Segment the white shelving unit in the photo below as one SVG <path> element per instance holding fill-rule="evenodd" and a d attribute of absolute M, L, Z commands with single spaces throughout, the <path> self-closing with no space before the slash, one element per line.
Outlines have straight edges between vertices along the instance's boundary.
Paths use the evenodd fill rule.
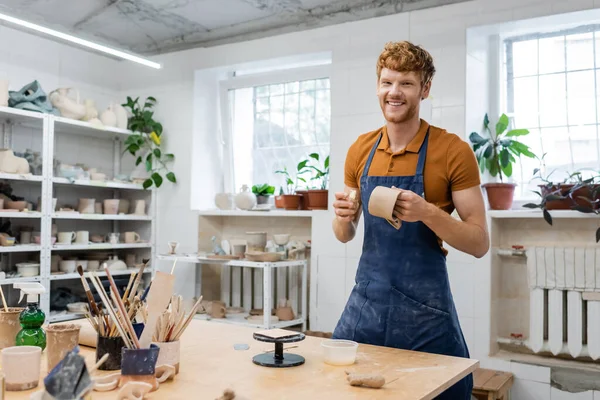
<path fill-rule="evenodd" d="M 254 210 L 250 211 L 242 210 L 229 210 L 212 209 L 208 210 L 203 210 L 199 211 L 199 216 L 235 216 L 258 217 L 305 217 L 309 218 L 314 216 L 314 211 L 306 210 L 284 210 L 280 209 L 264 210 Z"/>
<path fill-rule="evenodd" d="M 85 122 L 50 115 L 4 107 L 0 107 L 0 137 L 3 148 L 10 148 L 17 152 L 30 148 L 40 152 L 42 161 L 42 175 L 28 174 L 24 175 L 0 173 L 0 181 L 8 180 L 13 187 L 13 194 L 25 197 L 28 202 L 37 203 L 39 198 L 42 211 L 17 212 L 0 210 L 0 222 L 9 221 L 15 225 L 28 223 L 34 225 L 40 233 L 40 244 L 20 245 L 0 248 L 0 258 L 8 257 L 8 263 L 3 263 L 4 267 L 14 268 L 13 257 L 32 257 L 40 260 L 40 275 L 36 277 L 4 279 L 0 282 L 0 286 L 25 281 L 38 281 L 46 287 L 47 293 L 41 296 L 40 305 L 51 322 L 62 321 L 83 317 L 79 314 L 56 314 L 50 310 L 50 298 L 53 289 L 65 285 L 74 288 L 81 285 L 78 274 L 51 274 L 51 259 L 53 255 L 70 256 L 72 251 L 83 260 L 87 251 L 121 251 L 130 249 L 140 257 L 151 259 L 151 267 L 145 269 L 145 273 L 154 274 L 153 262 L 156 258 L 156 194 L 154 190 L 144 190 L 141 184 L 118 181 L 75 180 L 54 176 L 54 161 L 58 159 L 68 164 L 82 163 L 92 167 L 99 167 L 110 176 L 122 173 L 121 158 L 123 151 L 122 141 L 131 135 L 131 131 L 108 127 L 98 127 Z M 61 197 L 72 202 L 80 197 L 102 199 L 122 198 L 132 200 L 146 200 L 147 215 L 120 214 L 114 215 L 56 212 L 52 210 L 53 198 L 58 198 L 60 203 Z M 52 224 L 56 224 L 59 232 L 85 230 L 104 235 L 110 232 L 139 231 L 144 242 L 138 243 L 99 243 L 63 245 L 58 244 L 52 245 Z M 113 271 L 115 276 L 128 275 L 134 270 Z M 102 161 L 102 165 L 91 165 L 98 160 Z M 104 272 L 97 271 L 99 276 L 105 276 Z M 23 191 L 25 196 L 18 192 Z"/>
<path fill-rule="evenodd" d="M 302 331 L 306 330 L 306 319 L 308 291 L 308 260 L 294 260 L 274 262 L 255 262 L 244 260 L 227 260 L 206 258 L 191 254 L 186 254 L 182 255 L 158 255 L 159 260 L 177 261 L 183 263 L 193 263 L 200 267 L 196 275 L 201 277 L 201 264 L 208 264 L 218 265 L 221 267 L 243 267 L 262 270 L 263 281 L 262 282 L 262 306 L 263 310 L 271 310 L 274 304 L 272 295 L 272 291 L 274 283 L 272 271 L 276 269 L 292 267 L 301 267 L 302 271 L 300 299 L 302 313 L 298 315 L 296 319 L 289 321 L 272 322 L 271 313 L 265 311 L 262 324 L 246 320 L 248 313 L 238 314 L 224 318 L 212 319 L 212 321 L 267 329 L 276 328 L 282 328 L 299 325 L 302 325 Z M 200 295 L 201 282 L 197 277 L 196 286 L 196 296 Z M 210 317 L 203 315 L 198 315 L 197 318 L 205 319 Z"/>

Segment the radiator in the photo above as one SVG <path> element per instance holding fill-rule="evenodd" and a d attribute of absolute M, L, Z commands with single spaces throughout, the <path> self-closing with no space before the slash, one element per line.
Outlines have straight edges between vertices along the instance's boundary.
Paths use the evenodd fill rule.
<path fill-rule="evenodd" d="M 529 325 L 530 331 L 527 346 L 534 352 L 550 352 L 555 355 L 568 354 L 575 358 L 582 357 L 590 357 L 594 360 L 600 359 L 600 248 L 594 247 L 532 247 L 527 250 L 528 283 L 530 291 L 530 318 Z"/>
<path fill-rule="evenodd" d="M 221 271 L 221 300 L 231 307 L 243 307 L 246 312 L 252 309 L 262 309 L 264 296 L 268 296 L 271 300 L 272 307 L 275 308 L 279 305 L 284 305 L 288 300 L 296 316 L 303 314 L 301 297 L 302 293 L 302 267 L 298 266 L 272 268 L 269 283 L 270 288 L 264 292 L 264 271 L 258 268 L 227 266 L 222 266 Z"/>

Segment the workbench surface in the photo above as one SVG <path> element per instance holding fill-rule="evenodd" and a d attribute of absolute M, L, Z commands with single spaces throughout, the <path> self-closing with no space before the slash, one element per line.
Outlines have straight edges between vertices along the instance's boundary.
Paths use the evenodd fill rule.
<path fill-rule="evenodd" d="M 359 344 L 356 364 L 349 366 L 329 366 L 322 361 L 321 338 L 307 336 L 302 342 L 285 344 L 284 349 L 295 346 L 286 351 L 304 356 L 307 362 L 303 365 L 289 368 L 268 368 L 254 365 L 251 358 L 258 353 L 273 350 L 275 345 L 254 340 L 252 334 L 259 329 L 207 321 L 194 320 L 182 336 L 180 372 L 174 380 L 163 383 L 158 390 L 147 395 L 147 399 L 188 399 L 211 400 L 219 398 L 225 389 L 233 389 L 238 400 L 325 399 L 390 399 L 413 400 L 432 399 L 478 367 L 478 360 L 451 357 Z M 350 386 L 347 381 L 345 371 L 383 374 L 387 382 L 394 380 L 380 389 L 373 389 Z M 42 388 L 42 383 L 35 389 L 23 392 L 6 392 L 6 399 L 29 399 L 30 394 Z M 81 346 L 89 367 L 95 362 L 95 349 Z M 93 392 L 93 399 L 115 399 L 117 391 L 105 392 Z M 249 350 L 234 350 L 234 344 L 249 344 Z M 42 357 L 42 376 L 46 375 L 45 350 Z"/>

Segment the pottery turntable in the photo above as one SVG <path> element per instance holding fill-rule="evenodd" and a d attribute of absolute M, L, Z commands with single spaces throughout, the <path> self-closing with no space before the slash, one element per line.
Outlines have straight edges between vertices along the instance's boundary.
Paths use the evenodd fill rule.
<path fill-rule="evenodd" d="M 259 354 L 253 357 L 253 362 L 258 365 L 268 367 L 281 368 L 298 366 L 304 364 L 305 360 L 302 356 L 295 354 L 288 353 L 284 354 L 284 350 L 283 345 L 286 343 L 292 343 L 301 341 L 305 339 L 305 335 L 302 333 L 297 333 L 280 329 L 272 329 L 256 332 L 253 335 L 254 339 L 262 342 L 275 343 L 275 350 Z"/>

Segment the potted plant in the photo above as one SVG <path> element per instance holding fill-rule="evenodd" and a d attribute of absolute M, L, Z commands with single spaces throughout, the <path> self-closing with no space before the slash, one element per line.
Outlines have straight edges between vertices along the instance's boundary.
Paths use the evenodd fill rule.
<path fill-rule="evenodd" d="M 134 132 L 125 140 L 126 151 L 136 157 L 136 167 L 144 161 L 149 177 L 143 181 L 143 189 L 147 189 L 154 185 L 158 188 L 162 185 L 163 179 L 162 173 L 165 173 L 165 177 L 171 182 L 176 183 L 176 177 L 174 173 L 169 170 L 167 164 L 173 162 L 175 157 L 170 153 L 163 153 L 161 148 L 163 129 L 162 124 L 154 120 L 154 113 L 152 109 L 156 104 L 156 98 L 149 96 L 144 102 L 143 107 L 139 102 L 139 97 L 134 100 L 130 97 L 127 97 L 127 102 L 123 106 L 129 109 L 131 115 L 128 120 L 128 129 Z"/>
<path fill-rule="evenodd" d="M 296 180 L 295 183 L 286 167 L 282 170 L 275 171 L 276 173 L 283 174 L 286 182 L 286 192 L 285 194 L 282 187 L 280 191 L 280 195 L 276 197 L 276 207 L 278 203 L 282 208 L 289 210 L 295 210 L 299 209 L 301 196 L 295 192 L 299 181 L 306 183 L 306 181 L 301 175 L 307 172 L 306 168 L 307 160 L 303 160 L 297 166 L 297 170 L 295 175 Z"/>
<path fill-rule="evenodd" d="M 257 200 L 257 204 L 268 204 L 270 196 L 274 195 L 275 191 L 275 187 L 269 185 L 267 183 L 260 185 L 252 185 L 252 193 L 256 194 Z"/>
<path fill-rule="evenodd" d="M 482 135 L 472 132 L 469 137 L 482 173 L 487 170 L 493 178 L 499 177 L 500 182 L 491 182 L 481 185 L 485 188 L 490 208 L 494 210 L 507 210 L 511 208 L 516 184 L 504 182 L 504 178 L 512 176 L 512 166 L 516 159 L 522 155 L 532 158 L 537 156 L 531 152 L 528 146 L 518 141 L 515 137 L 526 135 L 530 132 L 526 129 L 517 129 L 507 130 L 510 121 L 504 113 L 496 124 L 494 134 L 489 127 L 490 122 L 486 112 L 483 122 L 484 131 Z"/>
<path fill-rule="evenodd" d="M 306 199 L 308 210 L 326 210 L 328 203 L 328 189 L 327 191 L 329 174 L 329 155 L 324 159 L 322 167 L 320 164 L 316 165 L 307 165 L 307 168 L 312 169 L 315 173 L 311 180 L 318 182 L 318 187 L 315 189 L 311 189 L 307 190 Z M 313 153 L 308 156 L 312 159 L 306 162 L 318 163 L 320 158 L 319 153 Z"/>

